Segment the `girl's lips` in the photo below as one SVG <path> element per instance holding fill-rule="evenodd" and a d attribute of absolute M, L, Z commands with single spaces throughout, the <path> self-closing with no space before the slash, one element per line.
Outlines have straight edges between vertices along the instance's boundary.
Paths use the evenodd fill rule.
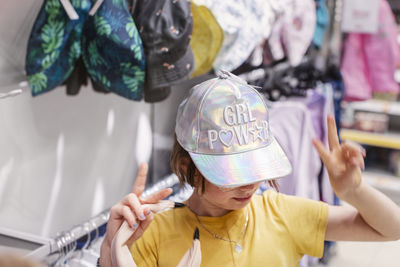
<path fill-rule="evenodd" d="M 241 202 L 245 202 L 249 200 L 250 200 L 251 196 L 250 194 L 250 196 L 242 198 L 232 198 L 235 199 L 237 201 Z"/>

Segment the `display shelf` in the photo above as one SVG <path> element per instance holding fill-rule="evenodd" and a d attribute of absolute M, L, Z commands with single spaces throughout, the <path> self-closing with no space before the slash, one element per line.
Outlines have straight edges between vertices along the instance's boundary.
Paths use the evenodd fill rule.
<path fill-rule="evenodd" d="M 400 116 L 400 103 L 398 102 L 379 100 L 373 99 L 372 99 L 364 101 L 360 101 L 348 103 L 349 106 L 355 110 L 366 111 L 370 112 L 383 113 L 387 113 L 385 114 Z"/>
<path fill-rule="evenodd" d="M 382 189 L 381 190 L 394 192 L 400 195 L 400 177 L 398 177 L 386 172 L 378 170 L 368 170 L 363 172 L 363 177 L 367 183 L 378 189 Z"/>
<path fill-rule="evenodd" d="M 400 133 L 392 132 L 382 133 L 377 133 L 365 132 L 357 130 L 347 129 L 342 129 L 340 132 L 340 136 L 342 140 L 351 140 L 361 144 L 394 149 L 400 149 Z"/>

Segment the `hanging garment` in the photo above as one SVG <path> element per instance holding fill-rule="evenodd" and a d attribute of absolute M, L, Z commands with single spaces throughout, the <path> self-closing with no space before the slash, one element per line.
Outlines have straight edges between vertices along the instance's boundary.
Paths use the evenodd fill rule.
<path fill-rule="evenodd" d="M 328 128 L 326 119 L 329 114 L 334 114 L 334 103 L 333 88 L 328 84 L 326 85 L 322 85 L 311 92 L 311 96 L 307 97 L 306 104 L 307 107 L 310 112 L 315 133 L 317 138 L 322 141 L 322 143 L 328 148 Z M 330 184 L 329 177 L 326 168 L 322 165 L 318 176 L 319 192 L 319 200 L 320 200 L 332 205 L 334 204 L 334 193 L 332 188 Z"/>
<path fill-rule="evenodd" d="M 340 137 L 341 121 L 341 113 L 342 109 L 341 104 L 343 100 L 345 91 L 344 88 L 344 84 L 343 80 L 342 75 L 339 68 L 336 66 L 331 66 L 327 71 L 327 80 L 328 82 L 332 88 L 333 92 L 333 99 L 334 107 L 335 119 L 337 127 L 338 133 L 339 139 Z"/>
<path fill-rule="evenodd" d="M 178 1 L 138 0 L 133 7 L 132 17 L 140 30 L 140 35 L 142 39 L 146 58 L 146 73 L 145 90 L 144 92 L 146 101 L 163 100 L 170 94 L 159 94 L 169 92 L 167 88 L 188 79 L 194 68 L 194 60 L 192 50 L 189 44 L 193 27 L 193 20 L 190 9 L 191 1 Z"/>
<path fill-rule="evenodd" d="M 400 50 L 397 40 L 397 35 L 398 31 L 394 16 L 389 5 L 386 0 L 380 0 L 379 11 L 379 21 L 378 32 L 374 34 L 350 33 L 344 43 L 344 49 L 341 70 L 345 87 L 345 100 L 363 100 L 370 99 L 373 93 L 381 93 L 383 92 L 397 94 L 399 93 L 399 86 L 393 77 L 397 66 L 400 62 Z"/>
<path fill-rule="evenodd" d="M 49 91 L 62 84 L 70 75 L 81 52 L 80 38 L 85 20 L 91 7 L 91 2 L 88 0 L 76 1 L 72 1 L 73 7 L 79 16 L 79 19 L 71 20 L 64 9 L 59 0 L 48 0 L 43 3 L 32 29 L 28 42 L 25 68 L 32 95 L 35 96 Z"/>
<path fill-rule="evenodd" d="M 312 41 L 316 24 L 316 13 L 314 0 L 291 0 L 279 1 L 275 0 L 270 2 L 274 7 L 275 12 L 277 12 L 278 20 L 274 23 L 272 32 L 269 41 L 271 51 L 275 60 L 281 60 L 286 55 L 290 64 L 293 66 L 297 66 L 301 61 Z"/>
<path fill-rule="evenodd" d="M 78 15 L 77 19 L 71 20 L 58 0 L 47 0 L 43 5 L 32 30 L 28 45 L 28 49 L 26 61 L 26 70 L 31 90 L 34 96 L 51 90 L 65 82 L 67 86 L 67 93 L 71 95 L 77 94 L 81 85 L 87 82 L 86 74 L 82 73 L 82 66 L 77 65 L 78 59 L 82 56 L 85 66 L 91 77 L 94 89 L 102 93 L 113 92 L 132 100 L 142 100 L 143 91 L 145 60 L 140 38 L 135 25 L 123 0 L 105 0 L 95 14 L 89 16 L 89 11 L 92 7 L 92 2 L 88 0 L 72 1 L 72 8 Z M 77 70 L 73 72 L 75 65 Z"/>
<path fill-rule="evenodd" d="M 141 39 L 135 24 L 130 14 L 125 0 L 105 0 L 94 15 L 88 17 L 83 28 L 82 41 L 82 50 L 83 60 L 87 70 L 93 80 L 107 90 L 129 99 L 134 100 L 141 100 L 143 96 L 143 90 L 145 75 L 145 59 Z"/>
<path fill-rule="evenodd" d="M 239 67 L 250 55 L 256 46 L 260 44 L 263 40 L 269 36 L 275 18 L 270 5 L 268 1 L 260 0 L 252 0 L 218 1 L 213 0 L 209 1 L 194 1 L 197 3 L 203 3 L 211 10 L 224 32 L 224 41 L 213 66 L 215 70 L 222 69 L 227 71 L 231 71 Z"/>
<path fill-rule="evenodd" d="M 67 95 L 72 95 L 70 96 L 77 95 L 79 92 L 82 85 L 87 86 L 88 74 L 84 65 L 82 58 L 80 57 L 77 61 L 75 67 L 73 71 L 65 82 Z"/>
<path fill-rule="evenodd" d="M 223 31 L 211 11 L 205 6 L 199 6 L 193 3 L 192 2 L 191 8 L 193 16 L 193 32 L 190 44 L 193 51 L 195 64 L 193 73 L 192 73 L 191 77 L 195 77 L 206 73 L 210 71 L 215 60 L 221 48 L 224 37 Z"/>
<path fill-rule="evenodd" d="M 310 134 L 321 141 L 328 148 L 328 130 L 326 118 L 330 114 L 334 114 L 335 111 L 334 106 L 334 94 L 332 86 L 329 84 L 320 84 L 314 89 L 309 91 L 305 97 L 290 97 L 287 101 L 283 100 L 277 103 L 275 103 L 273 107 L 278 107 L 282 109 L 281 105 L 295 105 L 301 105 L 297 107 L 293 107 L 293 109 L 306 108 L 306 114 L 305 116 L 310 118 L 311 125 Z M 319 196 L 314 200 L 320 200 L 332 205 L 335 203 L 334 198 L 334 193 L 332 188 L 330 185 L 329 177 L 326 169 L 321 163 L 318 171 L 313 172 L 313 179 L 317 180 L 318 193 L 312 195 Z M 291 117 L 290 113 L 295 112 L 288 107 L 285 107 L 289 110 L 283 115 Z M 311 149 L 315 150 L 311 142 L 312 138 L 308 135 L 309 144 Z M 279 117 L 276 122 L 281 130 L 281 127 Z M 318 160 L 320 155 L 316 154 Z M 296 135 L 304 135 L 299 133 Z M 294 192 L 297 196 L 297 191 Z"/>
<path fill-rule="evenodd" d="M 325 33 L 330 22 L 329 11 L 326 4 L 326 0 L 317 0 L 315 1 L 316 5 L 316 25 L 314 33 L 313 40 L 314 45 L 318 47 L 319 48 L 321 47 L 324 39 Z"/>
<path fill-rule="evenodd" d="M 88 81 L 89 75 L 87 71 L 83 61 L 81 57 L 77 60 L 74 70 L 65 82 L 66 90 L 67 95 L 73 96 L 78 94 L 79 93 L 82 86 L 86 86 L 88 85 Z M 111 92 L 102 87 L 101 85 L 97 83 L 91 78 L 91 83 L 94 91 L 95 91 L 99 93 L 107 94 Z"/>
<path fill-rule="evenodd" d="M 318 154 L 312 144 L 312 139 L 315 138 L 315 133 L 310 112 L 304 104 L 299 102 L 286 101 L 288 102 L 275 102 L 270 110 L 270 127 L 273 134 L 284 151 L 292 165 L 292 173 L 282 179 L 278 180 L 280 192 L 287 194 L 299 196 L 315 200 L 319 200 L 319 194 L 318 177 L 321 167 L 321 162 Z"/>

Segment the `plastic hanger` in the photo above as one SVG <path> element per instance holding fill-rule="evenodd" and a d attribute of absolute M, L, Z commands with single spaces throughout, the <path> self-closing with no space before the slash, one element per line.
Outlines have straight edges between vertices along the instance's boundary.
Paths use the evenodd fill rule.
<path fill-rule="evenodd" d="M 91 231 L 89 225 L 89 223 L 86 223 L 83 227 L 85 228 L 84 229 L 87 234 L 87 238 L 85 243 L 81 249 L 75 252 L 73 256 L 69 262 L 68 261 L 68 266 L 71 267 L 92 267 L 93 265 L 93 263 L 91 263 L 85 260 L 84 257 L 84 251 L 89 245 L 91 240 L 90 235 Z"/>
<path fill-rule="evenodd" d="M 86 248 L 82 248 L 82 251 L 83 255 L 82 260 L 93 264 L 94 263 L 95 263 L 100 256 L 100 254 L 92 249 L 92 247 L 94 243 L 99 237 L 99 230 L 95 223 L 91 221 L 90 223 L 92 227 L 93 227 L 89 233 L 89 236 L 91 236 L 91 232 L 94 230 L 95 230 L 95 234 L 94 238 L 90 239 L 90 240 Z"/>

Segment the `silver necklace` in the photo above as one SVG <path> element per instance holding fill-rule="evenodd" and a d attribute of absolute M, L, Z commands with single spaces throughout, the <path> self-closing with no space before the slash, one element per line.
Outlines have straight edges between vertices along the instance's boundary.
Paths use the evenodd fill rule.
<path fill-rule="evenodd" d="M 197 214 L 194 213 L 197 220 L 203 229 L 205 230 L 213 236 L 214 238 L 229 242 L 231 242 L 235 244 L 235 250 L 238 254 L 239 253 L 241 252 L 243 247 L 242 246 L 239 242 L 242 238 L 242 237 L 246 230 L 248 222 L 248 210 L 246 210 L 246 220 L 242 231 L 240 237 L 237 241 L 225 238 L 217 234 L 212 232 L 207 228 L 205 227 L 198 217 Z"/>

